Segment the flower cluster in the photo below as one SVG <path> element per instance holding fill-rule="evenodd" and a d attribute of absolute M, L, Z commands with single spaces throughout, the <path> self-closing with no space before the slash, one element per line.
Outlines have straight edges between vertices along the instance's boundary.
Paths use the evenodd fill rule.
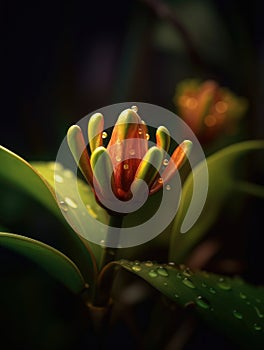
<path fill-rule="evenodd" d="M 170 134 L 167 128 L 160 126 L 156 131 L 156 145 L 149 148 L 149 136 L 147 126 L 141 119 L 137 112 L 137 107 L 132 107 L 121 112 L 113 129 L 111 137 L 106 147 L 104 147 L 104 142 L 107 136 L 104 130 L 104 116 L 100 113 L 95 113 L 90 119 L 88 125 L 88 132 L 89 148 L 87 149 L 83 134 L 81 129 L 78 125 L 74 125 L 69 128 L 67 135 L 68 144 L 73 155 L 83 175 L 89 184 L 93 189 L 97 199 L 100 203 L 100 198 L 106 198 L 110 196 L 111 190 L 117 198 L 122 201 L 127 201 L 140 190 L 140 186 L 136 185 L 142 180 L 146 183 L 150 194 L 154 193 L 161 189 L 163 185 L 167 183 L 182 165 L 186 159 L 191 147 L 191 141 L 185 140 L 175 149 L 169 160 L 165 158 L 170 146 Z M 163 165 L 166 165 L 163 171 Z"/>

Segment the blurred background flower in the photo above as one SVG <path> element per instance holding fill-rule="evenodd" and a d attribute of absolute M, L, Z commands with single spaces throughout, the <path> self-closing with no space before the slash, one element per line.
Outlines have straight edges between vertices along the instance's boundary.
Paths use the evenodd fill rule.
<path fill-rule="evenodd" d="M 213 140 L 226 134 L 235 134 L 239 126 L 240 120 L 244 115 L 247 108 L 247 102 L 243 97 L 238 97 L 230 91 L 228 89 L 220 87 L 215 81 L 209 80 L 202 82 L 192 79 L 182 81 L 178 84 L 174 98 L 174 102 L 179 116 L 188 124 L 199 139 L 202 144 L 205 144 Z"/>

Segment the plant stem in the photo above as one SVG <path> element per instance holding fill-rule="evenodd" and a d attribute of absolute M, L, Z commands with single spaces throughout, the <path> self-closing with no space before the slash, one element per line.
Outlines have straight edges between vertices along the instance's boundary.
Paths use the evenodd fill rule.
<path fill-rule="evenodd" d="M 99 271 L 101 271 L 105 265 L 112 261 L 114 261 L 116 256 L 117 250 L 119 248 L 114 248 L 118 246 L 119 241 L 119 231 L 117 235 L 116 232 L 116 228 L 120 228 L 120 231 L 122 227 L 123 220 L 123 216 L 119 215 L 115 215 L 117 216 L 110 216 L 109 225 L 108 231 L 106 239 L 106 246 L 104 249 L 99 266 Z M 108 246 L 111 241 L 111 246 L 115 246 L 113 248 Z"/>
<path fill-rule="evenodd" d="M 123 220 L 123 216 L 119 215 L 111 215 L 110 217 L 107 236 L 106 239 L 106 245 L 103 249 L 103 253 L 98 267 L 99 273 L 97 280 L 96 287 L 94 291 L 93 305 L 96 306 L 104 307 L 108 306 L 111 301 L 111 292 L 115 273 L 114 264 L 111 264 L 111 262 L 115 261 L 117 253 L 119 240 L 119 236 L 122 225 Z M 107 246 L 110 245 L 110 247 Z"/>

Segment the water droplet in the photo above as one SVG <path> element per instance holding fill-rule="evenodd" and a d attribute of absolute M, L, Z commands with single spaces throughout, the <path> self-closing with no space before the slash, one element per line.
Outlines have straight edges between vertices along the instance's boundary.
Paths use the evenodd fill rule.
<path fill-rule="evenodd" d="M 128 170 L 129 169 L 129 165 L 128 164 L 124 164 L 123 167 L 124 170 Z"/>
<path fill-rule="evenodd" d="M 136 272 L 140 272 L 142 268 L 141 267 L 140 265 L 133 265 L 132 268 L 132 270 Z"/>
<path fill-rule="evenodd" d="M 154 278 L 158 276 L 157 272 L 154 270 L 150 270 L 148 274 L 151 278 Z"/>
<path fill-rule="evenodd" d="M 220 289 L 228 291 L 229 290 L 231 290 L 231 288 L 230 284 L 227 283 L 224 278 L 221 277 L 220 279 L 219 277 L 219 281 L 218 285 Z"/>
<path fill-rule="evenodd" d="M 178 279 L 182 279 L 182 275 L 178 272 L 176 276 L 177 276 Z"/>
<path fill-rule="evenodd" d="M 63 172 L 63 174 L 65 177 L 71 179 L 69 178 L 73 178 L 74 175 L 73 172 L 67 169 Z"/>
<path fill-rule="evenodd" d="M 130 149 L 129 152 L 129 154 L 133 156 L 134 154 L 135 156 L 135 150 L 134 149 Z"/>
<path fill-rule="evenodd" d="M 120 162 L 121 161 L 121 157 L 120 156 L 116 156 L 115 158 L 117 162 Z"/>
<path fill-rule="evenodd" d="M 197 305 L 204 309 L 208 309 L 210 308 L 210 304 L 208 300 L 201 296 L 198 296 L 196 299 L 196 301 Z"/>
<path fill-rule="evenodd" d="M 146 261 L 145 264 L 145 266 L 150 267 L 154 266 L 153 265 L 152 261 Z"/>
<path fill-rule="evenodd" d="M 163 183 L 163 179 L 161 177 L 158 179 L 158 183 L 162 184 Z"/>
<path fill-rule="evenodd" d="M 258 331 L 262 330 L 262 328 L 259 324 L 255 323 L 253 326 L 256 331 Z"/>
<path fill-rule="evenodd" d="M 168 262 L 168 265 L 171 266 L 175 266 L 175 262 Z"/>
<path fill-rule="evenodd" d="M 89 204 L 86 205 L 87 210 L 90 215 L 91 216 L 96 219 L 98 217 L 97 213 L 93 210 Z"/>
<path fill-rule="evenodd" d="M 191 310 L 194 306 L 195 308 L 195 303 L 192 301 L 190 301 L 184 304 L 185 309 L 186 308 L 190 308 L 189 309 L 191 308 Z"/>
<path fill-rule="evenodd" d="M 166 188 L 167 191 L 171 190 L 171 187 L 168 183 L 165 188 Z"/>
<path fill-rule="evenodd" d="M 258 307 L 255 306 L 254 308 L 259 318 L 263 318 L 264 316 L 261 311 L 260 311 Z"/>
<path fill-rule="evenodd" d="M 191 272 L 190 268 L 186 267 L 186 269 L 185 267 L 182 274 L 187 277 L 190 277 L 192 273 Z"/>
<path fill-rule="evenodd" d="M 236 310 L 233 310 L 233 314 L 235 318 L 236 317 L 238 319 L 243 319 L 243 315 Z"/>
<path fill-rule="evenodd" d="M 57 183 L 63 183 L 64 181 L 63 177 L 57 174 L 55 174 L 54 178 Z"/>
<path fill-rule="evenodd" d="M 65 201 L 70 207 L 74 208 L 74 209 L 78 207 L 76 202 L 70 198 L 69 197 L 65 197 Z"/>
<path fill-rule="evenodd" d="M 63 168 L 62 164 L 61 164 L 57 162 L 50 162 L 49 164 L 49 168 L 52 170 L 56 171 L 60 171 L 64 169 Z"/>
<path fill-rule="evenodd" d="M 206 288 L 207 286 L 207 284 L 203 282 L 202 284 L 201 284 L 203 288 Z"/>
<path fill-rule="evenodd" d="M 135 112 L 137 113 L 138 111 L 138 107 L 136 105 L 132 105 L 134 106 L 131 106 L 131 109 Z"/>
<path fill-rule="evenodd" d="M 241 291 L 239 295 L 241 299 L 247 299 L 247 296 L 243 293 Z"/>
<path fill-rule="evenodd" d="M 166 282 L 163 283 L 165 287 L 166 286 L 169 284 Z"/>
<path fill-rule="evenodd" d="M 211 294 L 216 294 L 216 290 L 212 287 L 211 288 L 210 286 L 209 291 Z"/>
<path fill-rule="evenodd" d="M 186 286 L 190 288 L 195 289 L 196 288 L 192 281 L 186 277 L 186 278 L 183 279 L 182 283 Z"/>
<path fill-rule="evenodd" d="M 166 269 L 162 267 L 159 267 L 157 270 L 157 271 L 160 276 L 167 277 L 168 275 L 168 273 Z"/>
<path fill-rule="evenodd" d="M 177 293 L 175 294 L 174 295 L 175 298 L 179 298 L 179 296 Z"/>
<path fill-rule="evenodd" d="M 150 138 L 150 136 L 147 132 L 146 134 L 146 139 L 149 140 Z"/>
<path fill-rule="evenodd" d="M 164 159 L 163 164 L 165 166 L 167 166 L 169 162 L 169 160 L 168 159 Z"/>
<path fill-rule="evenodd" d="M 104 246 L 105 242 L 106 241 L 102 239 L 101 241 L 100 239 L 100 245 L 103 246 Z"/>
<path fill-rule="evenodd" d="M 142 128 L 138 128 L 138 134 L 141 135 L 142 133 Z"/>
<path fill-rule="evenodd" d="M 105 132 L 102 132 L 102 138 L 105 139 L 108 137 L 108 136 L 107 132 L 103 131 Z"/>
<path fill-rule="evenodd" d="M 64 212 L 67 212 L 68 210 L 68 206 L 64 201 L 60 201 L 59 204 L 61 208 Z"/>

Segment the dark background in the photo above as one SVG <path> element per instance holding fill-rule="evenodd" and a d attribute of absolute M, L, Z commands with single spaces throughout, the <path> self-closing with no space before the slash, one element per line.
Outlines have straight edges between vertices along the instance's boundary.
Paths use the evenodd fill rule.
<path fill-rule="evenodd" d="M 241 125 L 237 140 L 264 138 L 264 53 L 263 14 L 260 2 L 182 0 L 162 2 L 169 5 L 173 20 L 156 13 L 152 7 L 153 1 L 95 1 L 59 1 L 49 2 L 5 1 L 1 4 L 2 20 L 2 89 L 0 140 L 1 144 L 28 160 L 54 160 L 61 141 L 70 125 L 95 109 L 114 103 L 128 101 L 139 101 L 152 103 L 176 111 L 172 101 L 177 83 L 186 78 L 213 79 L 249 100 L 249 109 Z M 2 288 L 1 309 L 2 320 L 11 332 L 4 332 L 8 339 L 10 348 L 68 349 L 91 348 L 94 340 L 87 330 L 88 317 L 80 302 L 26 260 L 16 256 L 5 250 L 1 250 L 1 280 L 5 281 Z M 1 226 L 8 231 L 28 235 L 51 242 L 55 241 L 56 220 L 35 202 L 10 187 L 0 188 L 1 198 Z M 263 203 L 257 199 L 248 199 L 243 209 L 247 214 L 234 223 L 230 218 L 221 219 L 219 225 L 223 231 L 236 231 L 235 240 L 241 238 L 243 245 L 242 253 L 233 242 L 227 254 L 241 256 L 245 264 L 244 277 L 255 283 L 263 283 L 261 233 Z M 201 332 L 194 335 L 186 349 L 193 349 L 203 343 L 204 348 L 233 347 L 218 335 L 201 326 Z M 119 338 L 119 346 L 129 348 L 127 341 L 131 335 L 121 324 L 119 331 L 112 340 L 113 345 Z M 257 168 L 260 159 L 256 159 L 250 176 L 260 184 L 262 178 Z M 136 345 L 131 341 L 131 349 Z"/>

